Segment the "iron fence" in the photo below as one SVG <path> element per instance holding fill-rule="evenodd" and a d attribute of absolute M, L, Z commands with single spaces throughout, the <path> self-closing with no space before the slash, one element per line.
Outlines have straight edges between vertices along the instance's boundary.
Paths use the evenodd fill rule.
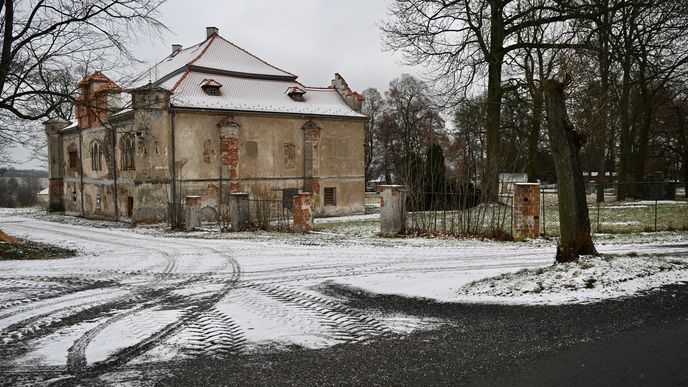
<path fill-rule="evenodd" d="M 684 183 L 658 181 L 637 183 L 609 183 L 602 186 L 592 183 L 585 187 L 592 233 L 619 233 L 688 230 L 688 202 Z M 409 191 L 407 199 L 407 232 L 415 235 L 426 234 L 479 235 L 509 240 L 513 235 L 513 185 L 504 184 L 496 200 L 482 200 L 479 190 L 468 186 L 459 192 L 433 192 Z M 558 190 L 556 185 L 545 185 L 540 188 L 541 201 L 540 226 L 541 236 L 559 236 L 559 219 Z"/>
<path fill-rule="evenodd" d="M 185 205 L 182 203 L 168 203 L 167 209 L 168 211 L 168 219 L 171 229 L 178 229 L 183 228 L 185 223 L 184 218 L 184 209 Z"/>
<path fill-rule="evenodd" d="M 684 183 L 666 182 L 639 182 L 635 183 L 607 183 L 603 185 L 599 185 L 592 183 L 587 186 L 586 194 L 592 233 L 614 233 L 647 232 L 682 230 L 688 230 L 688 201 L 686 197 L 685 187 Z M 541 186 L 541 234 L 547 236 L 559 236 L 559 229 L 558 190 L 556 186 Z"/>
<path fill-rule="evenodd" d="M 442 234 L 462 236 L 475 235 L 485 235 L 499 239 L 508 238 L 511 234 L 512 212 L 512 195 L 508 193 L 500 194 L 497 201 L 482 202 L 481 191 L 472 185 L 468 184 L 451 192 L 424 192 L 412 191 L 408 193 L 406 206 L 408 211 L 407 218 L 407 232 L 411 234 Z"/>
<path fill-rule="evenodd" d="M 285 200 L 262 199 L 249 199 L 249 227 L 256 229 L 280 231 L 291 231 L 293 228 L 293 217 L 290 204 L 287 208 Z"/>

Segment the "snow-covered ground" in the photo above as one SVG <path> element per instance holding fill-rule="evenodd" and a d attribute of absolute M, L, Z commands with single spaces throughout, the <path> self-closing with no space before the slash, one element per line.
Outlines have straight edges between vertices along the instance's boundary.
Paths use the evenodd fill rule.
<path fill-rule="evenodd" d="M 585 302 L 628 295 L 670 283 L 688 280 L 688 234 L 667 233 L 597 236 L 598 251 L 610 256 L 586 259 L 574 266 L 552 266 L 555 241 L 541 240 L 518 243 L 446 239 L 389 239 L 376 237 L 376 215 L 316 221 L 318 232 L 306 235 L 265 233 L 222 234 L 214 231 L 171 233 L 160 227 L 130 229 L 120 224 L 5 210 L 0 213 L 0 228 L 11 235 L 79 250 L 78 257 L 64 260 L 0 262 L 0 357 L 7 368 L 47 366 L 65 367 L 72 371 L 202 355 L 221 356 L 239 351 L 250 352 L 294 347 L 318 348 L 348 342 L 359 342 L 439 325 L 441 321 L 351 309 L 344 300 L 322 293 L 323 286 L 342 285 L 379 293 L 428 298 L 449 302 L 561 303 L 566 302 Z"/>

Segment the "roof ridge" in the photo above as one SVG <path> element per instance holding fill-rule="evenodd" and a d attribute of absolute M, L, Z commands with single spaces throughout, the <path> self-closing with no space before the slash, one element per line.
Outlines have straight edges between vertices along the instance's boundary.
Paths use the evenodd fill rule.
<path fill-rule="evenodd" d="M 209 41 L 207 44 L 199 54 L 193 59 L 189 62 L 186 63 L 186 66 L 190 66 L 204 55 L 215 40 L 216 37 L 220 35 L 214 34 L 208 39 Z"/>
<path fill-rule="evenodd" d="M 176 89 L 184 79 L 188 76 L 191 71 L 187 69 L 170 90 L 173 94 L 174 93 Z"/>
<path fill-rule="evenodd" d="M 239 46 L 218 34 L 217 34 L 213 36 L 217 36 L 229 44 L 233 46 L 254 58 L 267 65 L 275 69 L 295 77 L 299 77 L 297 75 L 290 72 L 282 69 L 269 63 L 257 56 Z"/>
<path fill-rule="evenodd" d="M 169 59 L 173 58 L 181 53 L 181 52 L 197 48 L 204 44 L 207 41 L 203 41 L 194 45 L 181 49 L 177 52 L 173 54 L 170 54 L 164 57 L 160 60 L 156 62 L 151 66 L 147 68 L 142 72 L 135 76 L 131 82 L 139 80 L 142 76 L 151 71 L 165 61 Z M 151 81 L 152 82 L 156 82 L 159 80 Z M 164 74 L 163 77 L 167 75 L 169 74 Z"/>

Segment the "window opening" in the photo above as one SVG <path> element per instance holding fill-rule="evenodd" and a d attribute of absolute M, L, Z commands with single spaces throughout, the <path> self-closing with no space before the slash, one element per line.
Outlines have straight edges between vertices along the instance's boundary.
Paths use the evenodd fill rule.
<path fill-rule="evenodd" d="M 127 170 L 135 169 L 135 162 L 134 164 L 135 156 L 135 141 L 132 135 L 128 135 L 123 138 L 122 147 L 122 169 Z"/>
<path fill-rule="evenodd" d="M 102 150 L 99 142 L 98 141 L 94 141 L 91 146 L 91 166 L 93 171 L 98 171 L 102 170 L 102 166 L 101 162 L 102 156 Z"/>
<path fill-rule="evenodd" d="M 324 189 L 324 205 L 327 206 L 336 206 L 336 188 L 332 187 L 327 187 L 325 188 Z"/>

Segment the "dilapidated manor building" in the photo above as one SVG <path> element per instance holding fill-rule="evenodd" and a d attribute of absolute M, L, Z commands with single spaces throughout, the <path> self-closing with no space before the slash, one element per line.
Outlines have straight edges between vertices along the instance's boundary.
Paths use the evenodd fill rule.
<path fill-rule="evenodd" d="M 174 44 L 170 55 L 140 76 L 123 85 L 116 84 L 100 71 L 90 74 L 80 82 L 80 95 L 76 103 L 77 122 L 72 124 L 56 120 L 46 121 L 45 126 L 49 141 L 50 209 L 88 217 L 127 220 L 134 222 L 162 222 L 168 219 L 170 206 L 181 202 L 189 195 L 201 196 L 204 217 L 215 218 L 231 192 L 247 192 L 251 195 L 279 200 L 300 190 L 313 193 L 316 216 L 362 213 L 364 209 L 364 116 L 360 113 L 362 97 L 351 89 L 338 73 L 328 88 L 306 87 L 297 81 L 297 76 L 267 63 L 221 37 L 216 28 L 208 27 L 205 41 L 187 48 Z"/>

